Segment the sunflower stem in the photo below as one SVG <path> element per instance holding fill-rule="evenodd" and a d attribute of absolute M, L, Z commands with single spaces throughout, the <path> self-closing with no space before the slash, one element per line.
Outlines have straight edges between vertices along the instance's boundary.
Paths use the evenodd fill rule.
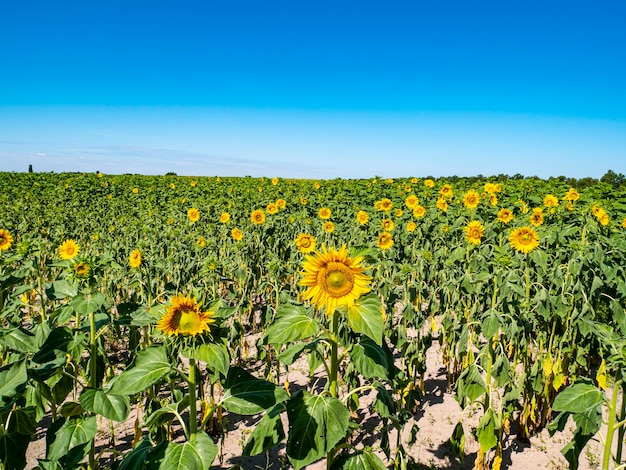
<path fill-rule="evenodd" d="M 329 379 L 329 389 L 331 397 L 337 398 L 338 392 L 337 381 L 339 361 L 338 358 L 338 337 L 339 317 L 339 313 L 335 310 L 333 314 L 332 321 L 330 340 L 331 344 L 331 359 Z M 327 454 L 327 469 L 331 468 L 336 450 L 334 447 Z"/>
<path fill-rule="evenodd" d="M 196 388 L 196 361 L 193 357 L 189 359 L 189 375 L 188 379 L 189 395 L 189 439 L 193 438 L 197 431 L 197 427 Z"/>
<path fill-rule="evenodd" d="M 89 363 L 90 367 L 89 386 L 94 389 L 97 388 L 97 355 L 96 332 L 95 312 L 89 312 L 90 336 L 90 359 Z M 95 439 L 92 439 L 89 452 L 89 462 L 88 467 L 90 470 L 95 468 Z"/>

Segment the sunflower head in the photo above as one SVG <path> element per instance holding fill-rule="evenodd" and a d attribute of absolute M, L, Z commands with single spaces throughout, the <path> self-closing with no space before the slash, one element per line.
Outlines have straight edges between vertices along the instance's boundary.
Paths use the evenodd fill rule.
<path fill-rule="evenodd" d="M 464 194 L 463 198 L 463 202 L 466 208 L 471 209 L 473 209 L 477 207 L 479 203 L 480 199 L 479 194 L 474 190 L 470 190 Z"/>
<path fill-rule="evenodd" d="M 311 255 L 307 255 L 303 267 L 303 278 L 298 284 L 307 288 L 303 295 L 304 299 L 310 299 L 318 310 L 323 308 L 328 316 L 332 315 L 339 306 L 344 305 L 350 307 L 362 295 L 369 292 L 371 277 L 364 274 L 366 268 L 362 266 L 363 258 L 359 256 L 353 258 L 349 257 L 346 247 L 342 246 L 338 251 L 333 248 L 327 251 L 325 247 Z"/>
<path fill-rule="evenodd" d="M 252 211 L 250 218 L 252 222 L 256 225 L 260 225 L 264 223 L 266 219 L 265 213 L 261 210 L 259 209 L 255 209 L 257 210 Z"/>
<path fill-rule="evenodd" d="M 484 235 L 485 228 L 481 222 L 474 220 L 469 223 L 465 228 L 465 237 L 467 242 L 471 244 L 477 245 L 481 243 L 482 236 Z"/>
<path fill-rule="evenodd" d="M 92 269 L 89 263 L 81 260 L 76 262 L 72 267 L 73 270 L 76 277 L 80 279 L 88 279 L 93 273 Z"/>
<path fill-rule="evenodd" d="M 284 199 L 280 198 L 281 199 L 277 199 L 276 204 L 276 206 L 280 209 L 285 209 L 286 207 L 286 202 Z"/>
<path fill-rule="evenodd" d="M 8 230 L 4 229 L 0 229 L 0 251 L 4 251 L 9 249 L 11 246 L 14 240 L 12 236 Z"/>
<path fill-rule="evenodd" d="M 333 222 L 331 221 L 327 221 L 323 224 L 323 228 L 325 232 L 330 233 L 334 232 L 335 228 L 335 226 Z"/>
<path fill-rule="evenodd" d="M 549 208 L 558 206 L 559 202 L 558 198 L 551 194 L 549 194 L 545 196 L 544 201 L 544 206 Z"/>
<path fill-rule="evenodd" d="M 407 223 L 406 227 L 406 231 L 410 233 L 415 231 L 415 230 L 417 227 L 416 223 L 412 221 L 411 221 Z"/>
<path fill-rule="evenodd" d="M 520 227 L 512 230 L 509 236 L 509 241 L 512 247 L 517 251 L 525 254 L 529 253 L 539 246 L 539 237 L 535 230 L 531 227 Z"/>
<path fill-rule="evenodd" d="M 395 223 L 390 219 L 383 219 L 381 223 L 384 230 L 389 232 L 393 230 L 395 226 Z"/>
<path fill-rule="evenodd" d="M 330 218 L 331 216 L 331 211 L 330 209 L 326 207 L 323 207 L 319 210 L 318 215 L 321 219 L 326 220 Z"/>
<path fill-rule="evenodd" d="M 223 212 L 220 216 L 219 221 L 222 223 L 227 223 L 230 221 L 231 217 L 229 213 L 227 212 Z"/>
<path fill-rule="evenodd" d="M 231 231 L 231 237 L 236 241 L 241 241 L 243 237 L 243 233 L 240 229 L 236 228 L 233 228 Z"/>
<path fill-rule="evenodd" d="M 210 332 L 210 325 L 214 323 L 213 312 L 208 311 L 206 312 L 201 311 L 199 304 L 192 297 L 179 294 L 172 298 L 170 305 L 166 307 L 166 312 L 157 323 L 156 327 L 168 336 L 195 336 L 206 332 Z"/>
<path fill-rule="evenodd" d="M 364 211 L 362 210 L 358 212 L 356 216 L 357 221 L 362 225 L 364 225 L 368 223 L 369 217 L 367 213 Z"/>
<path fill-rule="evenodd" d="M 453 192 L 452 188 L 450 184 L 444 184 L 444 186 L 440 189 L 440 193 L 439 191 L 441 197 L 447 200 L 453 197 Z"/>
<path fill-rule="evenodd" d="M 62 243 L 58 249 L 59 255 L 63 260 L 68 260 L 72 259 L 77 256 L 80 250 L 79 245 L 72 239 L 68 239 Z"/>
<path fill-rule="evenodd" d="M 419 218 L 423 217 L 426 213 L 426 209 L 422 206 L 421 205 L 417 205 L 413 210 L 413 215 L 415 218 Z"/>
<path fill-rule="evenodd" d="M 530 217 L 530 223 L 535 226 L 539 226 L 542 225 L 544 220 L 543 211 L 541 208 L 534 208 Z"/>
<path fill-rule="evenodd" d="M 278 206 L 274 203 L 269 203 L 266 208 L 267 213 L 272 215 L 277 213 L 278 211 Z"/>
<path fill-rule="evenodd" d="M 297 236 L 295 242 L 296 246 L 301 253 L 306 254 L 313 252 L 315 250 L 316 242 L 316 238 L 309 234 L 302 233 Z"/>
<path fill-rule="evenodd" d="M 419 200 L 416 195 L 412 194 L 410 194 L 405 200 L 405 204 L 407 208 L 412 210 L 419 204 Z"/>
<path fill-rule="evenodd" d="M 448 204 L 445 198 L 441 197 L 439 197 L 436 202 L 436 205 L 438 209 L 444 212 L 447 212 L 448 208 Z"/>
<path fill-rule="evenodd" d="M 190 208 L 187 212 L 187 216 L 192 223 L 194 223 L 198 221 L 200 217 L 200 213 L 198 209 L 196 208 Z"/>
<path fill-rule="evenodd" d="M 429 188 L 433 188 L 435 184 L 433 180 L 431 179 L 427 179 L 424 181 L 424 185 Z"/>
<path fill-rule="evenodd" d="M 393 237 L 391 233 L 387 232 L 384 232 L 379 235 L 377 243 L 378 247 L 382 250 L 385 251 L 391 248 L 394 244 Z"/>
<path fill-rule="evenodd" d="M 379 201 L 376 202 L 375 205 L 376 210 L 380 211 L 387 212 L 391 210 L 393 206 L 393 202 L 389 199 L 388 198 L 384 198 Z"/>
<path fill-rule="evenodd" d="M 497 220 L 502 223 L 505 224 L 509 223 L 513 218 L 513 213 L 510 209 L 504 208 L 499 211 L 497 216 Z"/>
<path fill-rule="evenodd" d="M 206 240 L 203 236 L 199 236 L 197 240 L 196 241 L 196 245 L 201 248 L 204 248 L 206 245 Z"/>
<path fill-rule="evenodd" d="M 141 252 L 137 249 L 134 249 L 129 256 L 129 263 L 130 267 L 134 269 L 140 267 L 140 266 L 142 262 L 142 256 Z"/>

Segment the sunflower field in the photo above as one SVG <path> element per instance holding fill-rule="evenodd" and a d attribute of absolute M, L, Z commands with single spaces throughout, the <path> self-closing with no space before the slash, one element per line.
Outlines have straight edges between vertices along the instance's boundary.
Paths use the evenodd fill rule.
<path fill-rule="evenodd" d="M 322 460 L 328 469 L 419 469 L 409 450 L 418 430 L 410 420 L 424 401 L 426 354 L 435 337 L 441 345 L 449 390 L 461 406 L 479 409 L 479 424 L 472 430 L 459 421 L 448 443 L 461 460 L 468 433 L 479 442 L 474 469 L 501 468 L 505 438 L 514 431 L 523 440 L 546 428 L 555 433 L 575 422 L 574 438 L 561 450 L 572 468 L 577 468 L 582 450 L 592 437 L 602 435 L 601 469 L 624 468 L 626 410 L 626 192 L 603 182 L 578 189 L 559 180 L 493 178 L 318 180 L 83 174 L 0 173 L 0 354 L 0 468 L 25 469 L 27 451 L 39 427 L 46 426 L 45 458 L 38 459 L 37 468 L 199 469 L 236 468 L 221 459 L 220 444 L 235 416 L 250 417 L 253 429 L 242 437 L 242 456 L 258 455 L 281 445 L 291 468 L 298 469 Z M 131 410 L 139 409 L 128 448 L 115 447 L 117 424 L 128 420 Z M 287 371 L 297 363 L 306 364 L 310 379 L 306 386 L 290 384 Z M 375 431 L 358 420 L 364 407 L 379 420 Z M 110 448 L 96 448 L 95 438 L 104 431 L 113 435 Z M 373 447 L 362 444 L 373 431 L 383 438 Z"/>

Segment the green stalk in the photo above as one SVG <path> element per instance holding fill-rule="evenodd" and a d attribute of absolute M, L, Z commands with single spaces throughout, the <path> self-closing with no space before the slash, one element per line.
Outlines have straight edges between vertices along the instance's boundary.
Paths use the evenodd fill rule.
<path fill-rule="evenodd" d="M 609 412 L 606 437 L 603 455 L 602 470 L 609 470 L 609 467 L 611 459 L 611 451 L 613 436 L 616 429 L 615 424 L 615 418 L 617 405 L 617 401 L 622 381 L 619 381 L 614 384 Z M 621 446 L 622 442 L 617 444 Z"/>
<path fill-rule="evenodd" d="M 622 460 L 622 455 L 624 444 L 624 438 L 626 430 L 626 425 L 622 425 L 619 429 L 618 434 L 618 445 L 616 459 L 619 464 Z M 622 391 L 621 408 L 620 419 L 623 424 L 626 420 L 626 381 L 622 381 L 621 385 Z"/>
<path fill-rule="evenodd" d="M 97 354 L 96 333 L 95 312 L 89 312 L 90 336 L 90 359 L 89 363 L 90 367 L 89 386 L 95 390 L 97 387 Z M 89 462 L 88 467 L 90 470 L 95 468 L 95 439 L 91 440 L 89 455 Z"/>
<path fill-rule="evenodd" d="M 197 431 L 197 415 L 196 378 L 196 363 L 195 358 L 189 358 L 189 378 L 188 376 L 189 398 L 190 401 L 189 406 L 190 409 L 189 414 L 189 438 L 192 439 Z"/>
<path fill-rule="evenodd" d="M 336 310 L 333 314 L 331 330 L 331 334 L 329 339 L 331 343 L 331 357 L 329 377 L 329 389 L 331 397 L 337 398 L 338 390 L 337 382 L 339 361 L 338 358 L 338 338 L 339 314 Z M 327 454 L 327 469 L 331 468 L 336 450 L 336 448 L 332 448 Z"/>

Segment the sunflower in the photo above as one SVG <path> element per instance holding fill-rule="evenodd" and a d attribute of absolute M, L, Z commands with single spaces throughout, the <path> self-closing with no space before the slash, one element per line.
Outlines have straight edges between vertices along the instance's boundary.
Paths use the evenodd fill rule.
<path fill-rule="evenodd" d="M 378 239 L 377 244 L 380 249 L 384 251 L 390 249 L 394 244 L 393 238 L 391 233 L 387 232 L 384 232 L 379 235 Z"/>
<path fill-rule="evenodd" d="M 132 189 L 133 194 L 138 194 L 139 190 L 137 187 L 136 187 Z"/>
<path fill-rule="evenodd" d="M 464 194 L 463 198 L 463 202 L 466 208 L 471 209 L 473 209 L 477 207 L 479 203 L 480 199 L 479 194 L 474 190 L 470 190 Z"/>
<path fill-rule="evenodd" d="M 417 227 L 416 223 L 412 221 L 411 221 L 407 223 L 406 227 L 406 231 L 410 233 L 415 231 L 415 230 Z"/>
<path fill-rule="evenodd" d="M 323 225 L 324 231 L 328 233 L 330 233 L 334 232 L 335 227 L 333 222 L 331 221 L 326 221 Z"/>
<path fill-rule="evenodd" d="M 413 209 L 413 217 L 417 218 L 421 218 L 422 217 L 426 214 L 426 210 L 423 206 L 419 205 Z"/>
<path fill-rule="evenodd" d="M 539 226 L 543 224 L 544 219 L 543 212 L 542 208 L 534 208 L 530 217 L 530 223 L 535 226 Z"/>
<path fill-rule="evenodd" d="M 412 210 L 419 204 L 419 200 L 416 195 L 412 194 L 411 194 L 405 198 L 405 204 L 407 208 Z"/>
<path fill-rule="evenodd" d="M 80 249 L 78 244 L 72 239 L 68 239 L 61 244 L 58 250 L 60 258 L 64 260 L 68 260 L 73 258 L 79 253 Z"/>
<path fill-rule="evenodd" d="M 198 221 L 200 217 L 200 213 L 198 209 L 196 208 L 190 208 L 187 212 L 187 216 L 192 223 L 194 223 Z"/>
<path fill-rule="evenodd" d="M 491 194 L 489 197 L 489 201 L 491 206 L 495 207 L 498 203 L 498 198 L 496 194 Z"/>
<path fill-rule="evenodd" d="M 419 182 L 418 178 L 414 177 L 412 178 L 411 178 L 410 182 L 413 184 L 417 184 Z"/>
<path fill-rule="evenodd" d="M 243 237 L 243 232 L 237 228 L 233 228 L 231 231 L 231 237 L 236 241 L 241 241 Z"/>
<path fill-rule="evenodd" d="M 310 253 L 315 250 L 316 240 L 312 235 L 302 233 L 297 236 L 295 242 L 296 246 L 300 252 L 306 254 Z"/>
<path fill-rule="evenodd" d="M 558 206 L 559 203 L 558 198 L 551 194 L 549 194 L 545 196 L 544 201 L 544 206 L 549 208 Z"/>
<path fill-rule="evenodd" d="M 444 212 L 447 212 L 448 208 L 448 204 L 446 200 L 443 198 L 441 197 L 437 199 L 436 205 L 438 209 Z"/>
<path fill-rule="evenodd" d="M 465 237 L 467 242 L 471 244 L 477 245 L 481 243 L 481 239 L 484 234 L 485 228 L 481 222 L 474 220 L 469 223 L 465 228 Z"/>
<path fill-rule="evenodd" d="M 319 210 L 318 215 L 321 219 L 326 220 L 330 218 L 331 216 L 331 211 L 330 209 L 326 207 L 323 207 Z"/>
<path fill-rule="evenodd" d="M 174 183 L 170 183 L 169 185 L 170 189 L 175 189 L 175 185 Z"/>
<path fill-rule="evenodd" d="M 75 273 L 78 278 L 85 279 L 89 278 L 92 270 L 91 271 L 91 266 L 87 263 L 83 261 L 78 261 L 73 265 L 73 269 Z"/>
<path fill-rule="evenodd" d="M 257 225 L 262 225 L 265 221 L 266 217 L 263 211 L 259 209 L 255 209 L 257 210 L 252 211 L 250 218 L 253 223 Z"/>
<path fill-rule="evenodd" d="M 450 184 L 444 184 L 444 185 L 440 190 L 440 195 L 442 198 L 447 200 L 452 198 L 453 194 L 453 192 L 452 188 Z"/>
<path fill-rule="evenodd" d="M 319 190 L 321 186 L 319 182 L 315 182 L 314 184 L 314 188 L 317 190 L 318 188 Z"/>
<path fill-rule="evenodd" d="M 385 231 L 389 232 L 393 230 L 395 226 L 395 223 L 390 219 L 383 219 L 381 222 L 382 227 Z"/>
<path fill-rule="evenodd" d="M 424 181 L 424 185 L 429 188 L 433 188 L 435 183 L 434 182 L 432 179 L 427 179 Z"/>
<path fill-rule="evenodd" d="M 513 218 L 513 213 L 510 209 L 504 208 L 499 211 L 497 216 L 497 220 L 502 223 L 505 224 L 509 223 Z"/>
<path fill-rule="evenodd" d="M 196 241 L 196 245 L 201 248 L 204 248 L 206 245 L 206 241 L 204 237 L 200 235 Z"/>
<path fill-rule="evenodd" d="M 191 187 L 196 187 L 197 185 L 197 181 L 191 181 L 190 184 Z"/>
<path fill-rule="evenodd" d="M 378 211 L 381 211 L 386 212 L 391 210 L 393 206 L 393 202 L 390 199 L 386 198 L 381 199 L 383 200 L 377 201 L 378 207 L 375 206 Z"/>
<path fill-rule="evenodd" d="M 306 260 L 303 264 L 303 278 L 298 284 L 308 288 L 303 294 L 303 299 L 310 299 L 318 310 L 323 307 L 327 315 L 332 315 L 338 306 L 345 305 L 349 307 L 362 295 L 367 293 L 371 290 L 369 284 L 372 278 L 364 274 L 366 268 L 362 266 L 363 257 L 349 258 L 347 248 L 343 245 L 338 251 L 332 248 L 328 251 L 323 247 L 321 252 L 316 252 L 312 255 L 307 255 Z"/>
<path fill-rule="evenodd" d="M 497 188 L 496 184 L 490 182 L 486 182 L 484 186 L 484 191 L 489 194 L 491 195 L 497 192 Z"/>
<path fill-rule="evenodd" d="M 269 203 L 266 208 L 267 213 L 271 215 L 276 214 L 278 211 L 278 206 L 274 203 Z"/>
<path fill-rule="evenodd" d="M 569 201 L 573 202 L 579 200 L 580 196 L 578 192 L 573 188 L 570 188 L 565 195 L 563 199 Z"/>
<path fill-rule="evenodd" d="M 305 197 L 301 197 L 300 202 L 303 205 L 307 205 L 308 203 L 308 199 Z"/>
<path fill-rule="evenodd" d="M 189 336 L 193 336 L 210 331 L 210 325 L 214 323 L 213 312 L 201 312 L 199 304 L 189 296 L 185 296 L 178 294 L 172 298 L 171 305 L 166 307 L 166 312 L 157 323 L 156 327 L 168 336 L 176 336 L 180 335 Z"/>
<path fill-rule="evenodd" d="M 527 254 L 539 246 L 539 237 L 535 230 L 531 227 L 520 227 L 512 230 L 509 236 L 509 241 L 512 247 L 517 251 Z"/>
<path fill-rule="evenodd" d="M 224 212 L 220 215 L 219 222 L 223 223 L 227 223 L 230 221 L 231 217 L 229 213 L 228 212 Z"/>
<path fill-rule="evenodd" d="M 276 186 L 277 184 L 278 186 L 279 180 L 277 177 L 273 177 L 271 181 L 272 185 Z"/>
<path fill-rule="evenodd" d="M 285 209 L 286 207 L 286 202 L 285 200 L 281 198 L 276 201 L 276 206 L 280 209 Z"/>
<path fill-rule="evenodd" d="M 625 217 L 622 221 L 622 227 L 626 229 L 626 219 Z"/>
<path fill-rule="evenodd" d="M 0 251 L 4 251 L 9 249 L 11 246 L 14 240 L 12 236 L 8 230 L 4 229 L 0 229 Z"/>
<path fill-rule="evenodd" d="M 129 264 L 131 268 L 137 268 L 141 265 L 142 261 L 142 256 L 141 252 L 137 249 L 134 249 L 129 256 Z"/>
<path fill-rule="evenodd" d="M 599 217 L 597 219 L 600 224 L 600 225 L 605 226 L 609 225 L 610 219 L 609 215 L 605 212 L 603 212 L 603 214 Z"/>
<path fill-rule="evenodd" d="M 364 211 L 362 210 L 358 212 L 356 216 L 357 221 L 362 225 L 364 225 L 368 223 L 369 217 L 367 213 Z"/>

